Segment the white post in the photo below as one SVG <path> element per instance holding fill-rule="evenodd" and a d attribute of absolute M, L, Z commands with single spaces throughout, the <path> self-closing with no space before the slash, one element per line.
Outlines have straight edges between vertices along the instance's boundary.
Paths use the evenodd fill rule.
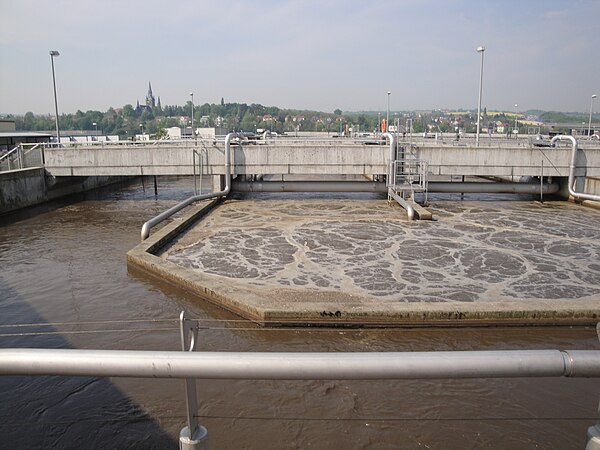
<path fill-rule="evenodd" d="M 180 450 L 208 450 L 208 432 L 206 428 L 198 424 L 197 417 L 197 404 L 196 381 L 194 378 L 185 378 L 185 384 L 187 419 L 187 426 L 181 430 L 179 440 L 179 446 Z M 197 344 L 198 332 L 197 324 L 185 317 L 185 313 L 183 310 L 180 315 L 180 327 L 182 347 L 182 352 L 193 352 Z"/>
<path fill-rule="evenodd" d="M 485 48 L 484 46 L 479 46 L 476 51 L 481 54 L 480 74 L 479 87 L 478 105 L 477 116 L 477 121 L 476 142 L 476 146 L 479 146 L 480 124 L 481 107 L 482 91 L 483 69 L 483 63 Z"/>
<path fill-rule="evenodd" d="M 55 50 L 50 51 L 52 70 L 53 84 L 54 94 L 55 112 L 56 118 L 55 116 L 56 129 L 57 145 L 61 144 L 60 143 L 59 118 L 58 111 L 57 98 L 56 83 L 55 79 L 54 58 L 55 56 L 59 56 L 61 54 Z"/>
<path fill-rule="evenodd" d="M 590 110 L 588 128 L 588 138 L 591 138 L 591 123 L 593 111 L 593 100 L 598 96 L 595 94 L 594 93 L 591 97 L 590 106 Z"/>

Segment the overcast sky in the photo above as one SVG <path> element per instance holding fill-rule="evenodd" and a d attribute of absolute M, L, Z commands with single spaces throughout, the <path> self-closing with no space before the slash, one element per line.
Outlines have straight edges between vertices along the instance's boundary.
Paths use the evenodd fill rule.
<path fill-rule="evenodd" d="M 0 0 L 0 113 L 53 112 L 52 76 L 49 49 L 61 51 L 55 62 L 60 112 L 103 110 L 144 101 L 149 80 L 163 104 L 184 104 L 193 90 L 195 103 L 239 102 L 324 111 L 386 110 L 387 90 L 391 91 L 390 108 L 396 110 L 447 108 L 476 108 L 480 65 L 479 45 L 485 45 L 482 105 L 492 110 L 534 109 L 589 112 L 591 93 L 600 93 L 600 0 L 371 0 L 263 0 L 259 1 L 155 0 Z"/>

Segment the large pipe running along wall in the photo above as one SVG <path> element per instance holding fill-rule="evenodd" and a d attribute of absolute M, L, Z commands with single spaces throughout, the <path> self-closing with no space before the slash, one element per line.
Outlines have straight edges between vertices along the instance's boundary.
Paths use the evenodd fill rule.
<path fill-rule="evenodd" d="M 144 223 L 141 230 L 141 237 L 142 241 L 148 238 L 151 228 L 194 202 L 207 199 L 223 197 L 229 194 L 231 187 L 231 175 L 230 171 L 231 161 L 231 148 L 230 150 L 231 139 L 237 135 L 234 133 L 229 133 L 225 139 L 225 188 L 221 191 L 205 194 L 196 195 L 192 196 Z"/>
<path fill-rule="evenodd" d="M 578 148 L 576 139 L 572 136 L 562 135 L 556 135 L 551 140 L 551 144 L 553 147 L 557 140 L 570 140 L 572 145 L 572 151 L 571 156 L 569 173 L 568 180 L 568 190 L 570 195 L 577 199 L 585 200 L 600 201 L 600 195 L 581 193 L 575 191 L 575 177 L 576 163 Z"/>
<path fill-rule="evenodd" d="M 361 181 L 263 181 L 257 182 L 233 181 L 231 190 L 237 192 L 383 192 L 387 192 L 387 185 L 381 182 Z M 428 192 L 445 193 L 504 193 L 527 194 L 540 194 L 540 183 L 499 182 L 428 182 Z M 553 194 L 559 192 L 559 185 L 555 183 L 544 183 L 541 190 L 543 194 Z"/>
<path fill-rule="evenodd" d="M 40 375 L 175 378 L 228 379 L 409 379 L 456 378 L 535 377 L 600 377 L 600 350 L 533 350 L 485 351 L 322 353 L 266 352 L 190 352 L 56 349 L 19 349 L 0 349 L 0 375 Z"/>

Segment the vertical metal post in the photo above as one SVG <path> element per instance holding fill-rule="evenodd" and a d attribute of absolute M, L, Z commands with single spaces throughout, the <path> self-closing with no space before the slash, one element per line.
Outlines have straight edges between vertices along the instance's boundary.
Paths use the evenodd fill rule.
<path fill-rule="evenodd" d="M 543 158 L 541 161 L 541 166 L 540 185 L 540 202 L 543 203 L 543 165 Z"/>
<path fill-rule="evenodd" d="M 599 403 L 597 419 L 598 419 L 595 425 L 588 428 L 587 431 L 587 444 L 584 450 L 600 450 L 600 405 Z M 600 339 L 600 321 L 596 326 L 596 330 L 598 338 Z"/>
<path fill-rule="evenodd" d="M 481 104 L 482 93 L 483 71 L 483 66 L 485 47 L 481 46 L 477 48 L 477 52 L 482 54 L 481 55 L 480 72 L 479 89 L 478 102 L 477 119 L 476 142 L 476 146 L 479 147 L 480 126 Z"/>
<path fill-rule="evenodd" d="M 587 444 L 584 450 L 600 450 L 600 406 L 599 404 L 598 413 L 598 420 L 596 424 L 592 426 L 587 429 Z"/>
<path fill-rule="evenodd" d="M 197 153 L 195 149 L 193 151 L 193 168 L 194 188 L 194 195 L 198 195 L 197 185 L 196 174 L 196 157 Z"/>
<path fill-rule="evenodd" d="M 199 193 L 202 194 L 202 185 L 203 167 L 203 162 L 202 153 L 203 153 L 202 151 L 199 155 Z"/>
<path fill-rule="evenodd" d="M 19 165 L 19 169 L 23 169 L 24 167 L 24 159 L 23 157 L 24 153 L 24 149 L 22 144 L 20 144 L 18 148 L 17 153 Z"/>
<path fill-rule="evenodd" d="M 61 54 L 55 50 L 50 51 L 52 70 L 53 86 L 54 92 L 55 114 L 56 114 L 55 118 L 57 146 L 60 146 L 59 117 L 57 99 L 56 83 L 55 79 L 54 58 L 55 56 L 59 56 Z"/>
<path fill-rule="evenodd" d="M 195 379 L 185 379 L 186 406 L 187 414 L 187 426 L 180 431 L 179 446 L 180 450 L 208 450 L 208 433 L 205 427 L 199 425 L 197 419 L 197 402 L 196 383 Z M 194 351 L 196 346 L 198 335 L 198 327 L 196 323 L 190 320 L 185 317 L 185 310 L 180 313 L 180 327 L 182 351 Z"/>
<path fill-rule="evenodd" d="M 158 195 L 157 182 L 157 177 L 155 174 L 153 178 L 154 184 L 154 191 L 156 197 Z"/>

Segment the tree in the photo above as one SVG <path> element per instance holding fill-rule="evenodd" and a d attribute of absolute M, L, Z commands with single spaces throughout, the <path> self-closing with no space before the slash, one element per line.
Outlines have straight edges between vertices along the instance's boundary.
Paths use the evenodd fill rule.
<path fill-rule="evenodd" d="M 339 109 L 335 109 L 334 112 L 334 114 L 338 116 L 342 115 L 342 111 Z"/>
<path fill-rule="evenodd" d="M 134 110 L 131 104 L 128 104 L 123 107 L 123 111 L 122 112 L 123 116 L 127 118 L 135 116 L 134 115 Z"/>
<path fill-rule="evenodd" d="M 225 102 L 224 104 L 224 98 L 222 97 L 220 102 L 221 106 L 224 106 Z"/>
<path fill-rule="evenodd" d="M 257 122 L 255 116 L 253 116 L 249 111 L 245 113 L 243 117 L 240 125 L 243 131 L 254 131 L 257 125 Z"/>

